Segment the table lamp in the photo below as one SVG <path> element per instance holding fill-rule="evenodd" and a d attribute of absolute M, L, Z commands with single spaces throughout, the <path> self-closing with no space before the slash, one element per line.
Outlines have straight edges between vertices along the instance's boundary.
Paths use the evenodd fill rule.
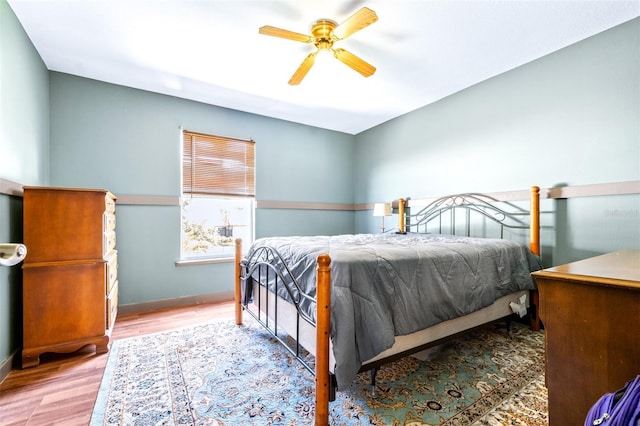
<path fill-rule="evenodd" d="M 382 217 L 381 233 L 385 233 L 385 221 L 384 216 L 392 216 L 391 203 L 374 203 L 373 216 L 376 217 Z"/>

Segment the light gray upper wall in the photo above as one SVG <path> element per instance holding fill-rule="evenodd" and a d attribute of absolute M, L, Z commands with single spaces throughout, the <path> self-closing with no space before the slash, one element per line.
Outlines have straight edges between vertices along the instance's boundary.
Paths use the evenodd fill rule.
<path fill-rule="evenodd" d="M 44 185 L 48 180 L 49 107 L 48 71 L 11 9 L 5 0 L 0 0 L 0 178 L 29 185 Z"/>
<path fill-rule="evenodd" d="M 32 44 L 5 0 L 0 0 L 0 178 L 19 183 L 35 185 L 45 184 L 48 180 L 49 106 L 48 72 Z M 10 267 L 0 267 L 0 368 L 19 348 L 21 332 L 19 319 L 21 311 L 21 264 Z M 0 242 L 23 242 L 22 198 L 0 194 Z"/>
<path fill-rule="evenodd" d="M 180 128 L 238 138 L 252 139 L 256 141 L 257 199 L 266 200 L 351 203 L 353 199 L 353 137 L 347 134 L 320 129 L 219 107 L 59 73 L 51 72 L 51 137 L 52 141 L 51 164 L 52 183 L 59 186 L 79 185 L 109 188 L 114 193 L 145 195 L 180 195 L 181 141 Z"/>
<path fill-rule="evenodd" d="M 355 202 L 371 202 L 404 197 L 421 198 L 464 192 L 488 192 L 522 189 L 535 185 L 546 187 L 636 180 L 640 179 L 640 18 L 624 24 L 450 96 L 442 100 L 371 129 L 356 136 L 355 178 Z M 640 203 L 637 196 L 601 198 L 597 200 L 569 200 L 564 221 L 566 235 L 551 233 L 544 242 L 555 252 L 553 262 L 569 260 L 621 248 L 640 248 Z M 361 213 L 356 216 L 356 232 L 368 232 L 379 226 L 369 214 Z M 617 215 L 606 213 L 616 209 L 624 213 Z M 591 210 L 580 208 L 588 204 Z"/>
<path fill-rule="evenodd" d="M 256 140 L 256 199 L 301 202 L 353 203 L 353 136 L 176 98 L 59 73 L 50 74 L 51 110 L 51 183 L 56 186 L 105 188 L 117 195 L 180 196 L 182 157 L 180 127 L 188 130 Z M 178 206 L 119 205 L 117 209 L 117 245 L 119 261 L 120 301 L 124 305 L 179 297 L 232 291 L 233 283 L 233 264 L 223 264 L 176 267 L 175 262 L 179 260 L 181 212 Z M 256 213 L 256 236 L 352 233 L 354 229 L 354 213 L 350 211 L 277 210 L 259 209 Z"/>
<path fill-rule="evenodd" d="M 640 178 L 640 61 L 639 48 L 640 18 L 525 65 L 357 135 L 356 154 L 356 203 L 409 195 L 413 197 L 430 196 L 469 191 L 485 192 L 525 188 L 534 184 L 545 187 L 561 183 L 573 185 L 631 180 Z"/>

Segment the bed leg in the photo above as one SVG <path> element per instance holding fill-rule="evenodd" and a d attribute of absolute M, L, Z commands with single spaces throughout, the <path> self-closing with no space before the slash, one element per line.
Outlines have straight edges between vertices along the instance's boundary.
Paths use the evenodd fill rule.
<path fill-rule="evenodd" d="M 376 376 L 379 369 L 378 367 L 375 367 L 370 370 L 371 382 L 372 392 L 371 390 L 371 395 L 374 399 L 376 396 Z"/>
<path fill-rule="evenodd" d="M 241 283 L 242 269 L 241 265 L 242 257 L 242 240 L 239 238 L 235 240 L 235 292 L 234 296 L 235 300 L 235 320 L 237 325 L 241 325 L 243 322 L 243 315 L 241 301 Z"/>
<path fill-rule="evenodd" d="M 329 385 L 330 383 L 329 394 L 329 401 L 331 402 L 335 401 L 336 397 L 337 386 L 337 382 L 334 374 L 330 373 L 330 380 Z"/>
<path fill-rule="evenodd" d="M 530 299 L 531 311 L 530 315 L 531 329 L 534 331 L 540 331 L 541 325 L 539 315 L 539 294 L 537 290 L 530 290 Z"/>

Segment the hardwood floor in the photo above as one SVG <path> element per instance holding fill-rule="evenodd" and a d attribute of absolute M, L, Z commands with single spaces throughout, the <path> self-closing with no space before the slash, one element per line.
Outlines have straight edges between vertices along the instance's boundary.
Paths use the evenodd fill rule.
<path fill-rule="evenodd" d="M 13 370 L 0 385 L 0 426 L 14 425 L 85 425 L 89 423 L 107 359 L 107 354 L 96 356 L 92 348 L 86 348 L 68 355 L 44 354 L 38 367 L 21 370 Z M 189 326 L 214 320 L 234 318 L 234 302 L 213 303 L 117 317 L 112 336 L 114 340 Z"/>

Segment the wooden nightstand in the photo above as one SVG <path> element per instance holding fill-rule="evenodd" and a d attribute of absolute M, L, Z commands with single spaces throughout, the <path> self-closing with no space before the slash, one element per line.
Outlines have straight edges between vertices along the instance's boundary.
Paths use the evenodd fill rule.
<path fill-rule="evenodd" d="M 540 304 L 540 316 L 545 327 L 546 351 L 546 377 L 549 399 L 549 425 L 554 426 L 583 425 L 589 409 L 603 394 L 619 389 L 628 381 L 640 374 L 640 250 L 624 250 L 531 273 L 539 286 Z"/>

